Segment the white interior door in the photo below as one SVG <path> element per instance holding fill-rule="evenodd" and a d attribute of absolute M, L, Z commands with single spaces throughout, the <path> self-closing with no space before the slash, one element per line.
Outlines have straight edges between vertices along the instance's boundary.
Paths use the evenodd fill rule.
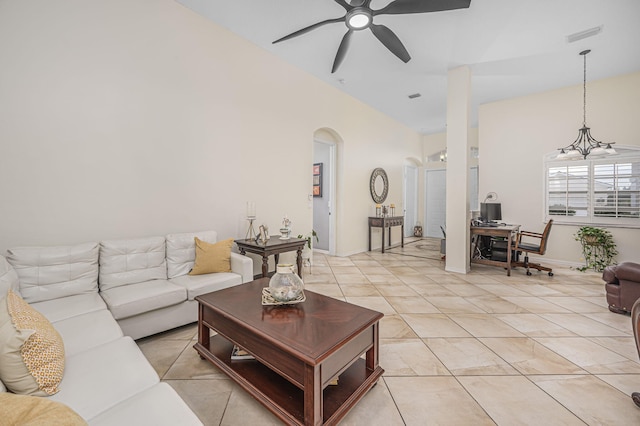
<path fill-rule="evenodd" d="M 334 241 L 335 217 L 333 213 L 335 210 L 335 190 L 336 186 L 335 177 L 335 144 L 322 142 L 318 141 L 314 141 L 314 146 L 313 157 L 314 165 L 321 167 L 322 175 L 322 193 L 313 197 L 313 228 L 316 232 L 318 239 L 313 241 L 313 249 L 323 251 L 333 254 Z"/>
<path fill-rule="evenodd" d="M 425 203 L 425 224 L 424 235 L 428 237 L 443 238 L 441 226 L 445 229 L 446 219 L 446 169 L 440 169 L 438 170 L 426 170 L 425 175 L 425 186 L 426 190 Z"/>
<path fill-rule="evenodd" d="M 404 188 L 403 201 L 405 221 L 404 236 L 408 237 L 413 235 L 413 229 L 416 224 L 418 216 L 418 168 L 407 164 L 404 168 Z"/>

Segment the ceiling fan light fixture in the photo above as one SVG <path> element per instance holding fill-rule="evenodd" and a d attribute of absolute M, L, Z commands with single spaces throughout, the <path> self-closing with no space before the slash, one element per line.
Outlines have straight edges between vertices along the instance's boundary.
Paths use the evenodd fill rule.
<path fill-rule="evenodd" d="M 372 15 L 370 11 L 364 8 L 356 8 L 347 14 L 346 22 L 348 27 L 354 30 L 359 30 L 366 29 L 372 22 Z"/>

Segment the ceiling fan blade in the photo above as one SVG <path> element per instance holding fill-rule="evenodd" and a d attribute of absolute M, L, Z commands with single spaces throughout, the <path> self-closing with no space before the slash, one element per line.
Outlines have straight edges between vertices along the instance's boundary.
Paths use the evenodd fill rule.
<path fill-rule="evenodd" d="M 322 26 L 333 23 L 344 22 L 345 17 L 341 17 L 343 18 L 338 18 L 325 20 L 301 29 L 292 33 L 272 42 L 272 45 L 304 34 Z"/>
<path fill-rule="evenodd" d="M 372 0 L 350 0 L 348 4 L 345 0 L 333 0 L 342 5 L 346 8 L 348 7 L 347 11 L 356 7 L 364 7 L 369 8 L 369 6 Z M 347 5 L 346 6 L 342 3 L 346 3 Z"/>
<path fill-rule="evenodd" d="M 396 56 L 404 62 L 406 63 L 412 58 L 400 40 L 388 27 L 381 25 L 371 24 L 370 28 L 375 37 Z"/>
<path fill-rule="evenodd" d="M 401 14 L 424 13 L 469 8 L 471 0 L 395 0 L 383 8 L 375 11 L 373 11 L 374 16 L 384 14 Z"/>
<path fill-rule="evenodd" d="M 349 11 L 354 8 L 353 7 L 353 6 L 346 2 L 346 0 L 333 0 L 340 5 L 345 8 L 345 10 Z"/>
<path fill-rule="evenodd" d="M 346 55 L 350 42 L 351 37 L 354 31 L 350 29 L 344 36 L 341 42 L 336 55 L 333 65 L 331 73 L 335 73 L 335 72 L 339 67 L 343 61 Z"/>

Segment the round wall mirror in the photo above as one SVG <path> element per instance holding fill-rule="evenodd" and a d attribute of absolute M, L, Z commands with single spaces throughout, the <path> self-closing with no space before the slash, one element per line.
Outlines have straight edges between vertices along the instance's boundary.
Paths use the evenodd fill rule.
<path fill-rule="evenodd" d="M 381 168 L 376 168 L 372 173 L 370 181 L 370 190 L 372 198 L 377 204 L 381 204 L 386 200 L 388 193 L 389 186 L 388 182 L 388 178 L 386 172 Z"/>

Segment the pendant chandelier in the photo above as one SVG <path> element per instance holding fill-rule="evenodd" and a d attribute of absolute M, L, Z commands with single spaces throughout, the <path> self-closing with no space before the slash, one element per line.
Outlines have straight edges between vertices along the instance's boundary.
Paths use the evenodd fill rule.
<path fill-rule="evenodd" d="M 579 130 L 578 138 L 572 144 L 560 149 L 560 154 L 555 158 L 560 159 L 578 159 L 582 156 L 585 160 L 588 155 L 599 156 L 613 154 L 617 153 L 611 146 L 614 142 L 608 143 L 604 143 L 594 139 L 590 133 L 590 128 L 586 126 L 586 55 L 592 50 L 585 50 L 580 53 L 584 60 L 583 100 L 583 126 Z"/>

